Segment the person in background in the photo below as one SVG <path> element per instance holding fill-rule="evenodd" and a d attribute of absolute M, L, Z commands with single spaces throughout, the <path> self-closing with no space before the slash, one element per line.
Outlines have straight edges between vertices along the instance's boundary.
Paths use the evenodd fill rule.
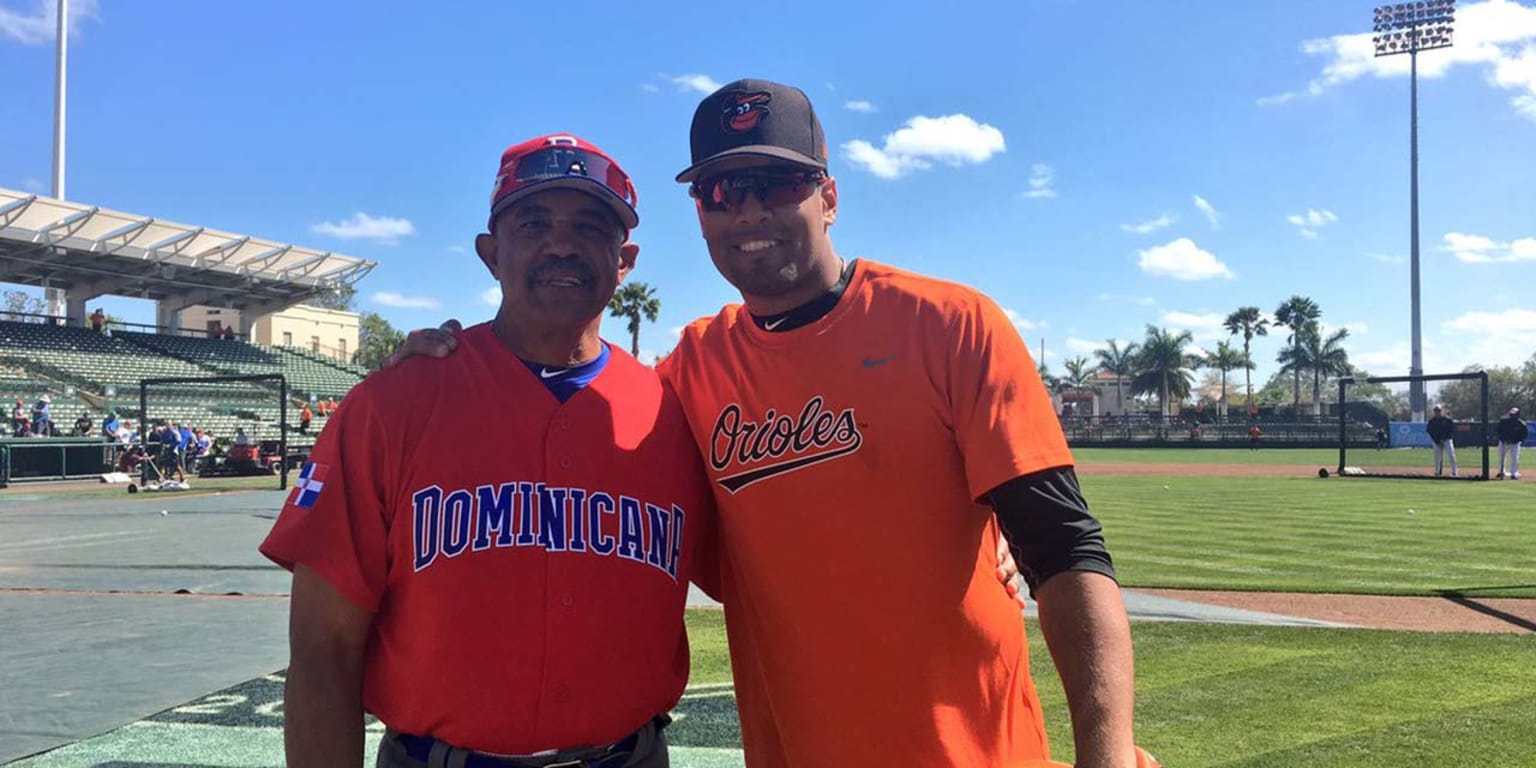
<path fill-rule="evenodd" d="M 51 396 L 45 392 L 39 399 L 32 409 L 32 418 L 31 431 L 34 436 L 46 437 L 52 435 L 52 423 L 50 411 Z"/>
<path fill-rule="evenodd" d="M 92 330 L 99 333 L 102 332 L 105 322 L 105 315 L 102 309 L 98 306 L 90 316 L 90 323 Z"/>
<path fill-rule="evenodd" d="M 1521 418 L 1519 407 L 1514 407 L 1498 422 L 1497 433 L 1499 444 L 1499 461 L 1498 478 L 1519 479 L 1519 456 L 1523 442 L 1529 438 L 1529 428 Z"/>
<path fill-rule="evenodd" d="M 76 420 L 73 433 L 76 436 L 90 436 L 94 427 L 94 421 L 91 417 L 89 411 L 83 411 Z"/>
<path fill-rule="evenodd" d="M 1427 432 L 1434 446 L 1434 473 L 1436 477 L 1443 476 L 1444 462 L 1448 458 L 1451 477 L 1458 477 L 1458 470 L 1454 442 L 1455 424 L 1444 412 L 1444 405 L 1438 404 L 1433 407 L 1433 414 L 1427 425 Z"/>
<path fill-rule="evenodd" d="M 30 432 L 30 421 L 27 408 L 21 398 L 17 398 L 11 412 L 12 432 L 13 436 L 24 436 Z"/>

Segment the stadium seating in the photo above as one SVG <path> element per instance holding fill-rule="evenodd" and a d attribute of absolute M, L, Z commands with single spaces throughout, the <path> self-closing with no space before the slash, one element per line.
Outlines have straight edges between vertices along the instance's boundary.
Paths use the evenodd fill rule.
<path fill-rule="evenodd" d="M 89 412 L 98 426 L 106 407 L 139 424 L 138 390 L 141 379 L 227 375 L 282 374 L 287 378 L 291 399 L 287 419 L 296 431 L 300 402 L 328 397 L 340 400 L 365 374 L 354 366 L 290 348 L 262 347 L 239 341 L 118 331 L 110 335 L 87 329 L 39 323 L 0 321 L 0 395 L 6 396 L 6 415 L 18 396 L 29 409 L 42 393 L 52 395 L 51 415 L 60 432 L 68 432 L 81 412 Z M 151 421 L 171 421 L 207 430 L 222 438 L 233 435 L 238 426 L 257 439 L 280 436 L 280 417 L 275 388 L 252 383 L 221 383 L 213 386 L 196 384 L 155 387 L 148 411 Z M 326 420 L 316 412 L 309 435 L 289 431 L 289 443 L 309 444 Z"/>

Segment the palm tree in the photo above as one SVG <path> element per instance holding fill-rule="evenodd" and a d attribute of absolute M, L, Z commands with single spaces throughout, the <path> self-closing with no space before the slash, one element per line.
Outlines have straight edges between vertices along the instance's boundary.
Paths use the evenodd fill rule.
<path fill-rule="evenodd" d="M 1247 364 L 1245 368 L 1245 378 L 1247 395 L 1246 404 L 1251 406 L 1253 397 L 1251 373 L 1254 367 L 1251 354 L 1251 341 L 1256 336 L 1267 336 L 1269 322 L 1258 307 L 1245 306 L 1227 316 L 1223 327 L 1232 335 L 1243 335 L 1243 354 Z"/>
<path fill-rule="evenodd" d="M 1193 358 L 1184 352 L 1184 347 L 1193 341 L 1190 331 L 1182 331 L 1176 335 L 1165 329 L 1158 328 L 1149 324 L 1146 328 L 1146 337 L 1137 356 L 1136 372 L 1132 380 L 1133 394 L 1158 393 L 1160 412 L 1166 417 L 1170 416 L 1169 407 L 1170 398 L 1176 397 L 1182 400 L 1189 395 L 1192 377 Z"/>
<path fill-rule="evenodd" d="M 1098 369 L 1115 376 L 1117 402 L 1123 414 L 1129 411 L 1125 406 L 1122 387 L 1122 381 L 1133 376 L 1136 371 L 1136 358 L 1139 347 L 1132 341 L 1122 350 L 1114 339 L 1109 339 L 1107 348 L 1096 349 L 1094 354 L 1098 360 Z"/>
<path fill-rule="evenodd" d="M 1203 356 L 1200 363 L 1206 367 L 1221 371 L 1221 393 L 1219 413 L 1225 418 L 1228 410 L 1227 393 L 1227 372 L 1243 367 L 1245 371 L 1253 369 L 1253 364 L 1246 354 L 1232 347 L 1226 340 L 1218 342 L 1216 351 Z"/>
<path fill-rule="evenodd" d="M 627 319 L 627 327 L 632 337 L 632 355 L 639 356 L 639 334 L 642 320 L 653 322 L 657 320 L 660 304 L 652 287 L 642 282 L 630 282 L 622 285 L 614 294 L 609 303 L 610 314 L 614 317 Z"/>
<path fill-rule="evenodd" d="M 1286 342 L 1290 347 L 1289 359 L 1293 362 L 1289 369 L 1293 374 L 1293 413 L 1299 414 L 1300 392 L 1300 378 L 1303 368 L 1297 365 L 1303 356 L 1302 349 L 1303 337 L 1309 326 L 1315 323 L 1320 315 L 1320 308 L 1312 299 L 1298 295 L 1294 295 L 1279 306 L 1275 313 L 1275 324 L 1291 329 Z M 1282 364 L 1286 363 L 1287 353 L 1283 351 L 1277 359 Z"/>
<path fill-rule="evenodd" d="M 1089 359 L 1082 357 L 1076 357 L 1068 360 L 1063 364 L 1067 374 L 1063 379 L 1072 392 L 1082 392 L 1088 389 L 1092 373 L 1092 369 Z"/>
<path fill-rule="evenodd" d="M 1342 341 L 1348 337 L 1348 329 L 1341 328 L 1324 339 L 1315 330 L 1307 335 L 1305 356 L 1314 376 L 1312 399 L 1316 405 L 1318 416 L 1322 413 L 1320 394 L 1322 378 L 1347 375 L 1351 370 L 1346 350 L 1342 346 Z"/>

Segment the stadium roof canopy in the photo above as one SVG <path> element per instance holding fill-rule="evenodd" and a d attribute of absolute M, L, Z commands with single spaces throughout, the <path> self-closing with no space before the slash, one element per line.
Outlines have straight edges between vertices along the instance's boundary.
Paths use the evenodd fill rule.
<path fill-rule="evenodd" d="M 198 227 L 0 188 L 0 281 L 61 289 L 78 301 L 106 295 L 151 299 L 179 308 L 196 305 L 229 307 L 260 314 L 273 312 L 355 283 L 375 267 L 375 262 L 202 227 Z"/>

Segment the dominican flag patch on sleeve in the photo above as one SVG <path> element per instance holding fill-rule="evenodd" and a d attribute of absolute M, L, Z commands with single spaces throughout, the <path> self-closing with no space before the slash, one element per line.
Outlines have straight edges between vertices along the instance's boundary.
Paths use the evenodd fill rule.
<path fill-rule="evenodd" d="M 324 487 L 324 481 L 328 471 L 328 465 L 308 461 L 302 468 L 294 484 L 294 489 L 289 501 L 293 506 L 304 509 L 311 509 L 318 499 Z"/>

